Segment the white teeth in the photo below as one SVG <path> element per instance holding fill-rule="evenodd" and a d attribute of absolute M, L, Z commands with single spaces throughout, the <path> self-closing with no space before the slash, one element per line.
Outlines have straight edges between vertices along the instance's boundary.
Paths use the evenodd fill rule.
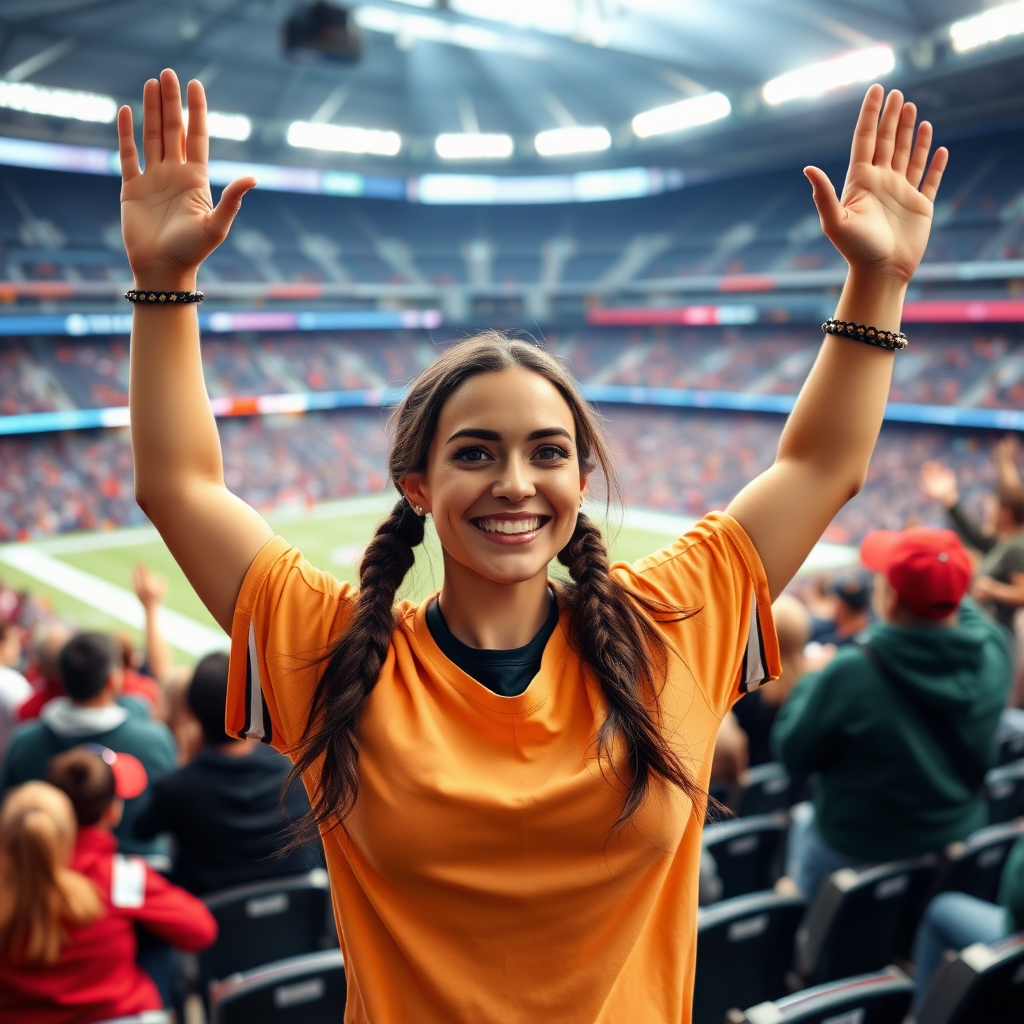
<path fill-rule="evenodd" d="M 486 532 L 496 532 L 506 534 L 523 534 L 536 531 L 540 525 L 540 517 L 530 517 L 516 520 L 502 519 L 484 519 L 478 520 L 480 527 Z"/>

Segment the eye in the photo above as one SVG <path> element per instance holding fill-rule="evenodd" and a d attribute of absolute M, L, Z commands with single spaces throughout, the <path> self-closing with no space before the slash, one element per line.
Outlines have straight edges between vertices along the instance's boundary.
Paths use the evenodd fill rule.
<path fill-rule="evenodd" d="M 480 446 L 467 446 L 456 451 L 452 457 L 453 461 L 459 461 L 469 463 L 480 463 L 490 459 L 490 453 Z"/>
<path fill-rule="evenodd" d="M 541 461 L 555 461 L 569 458 L 569 453 L 565 449 L 557 445 L 551 444 L 546 444 L 537 450 L 535 457 Z"/>

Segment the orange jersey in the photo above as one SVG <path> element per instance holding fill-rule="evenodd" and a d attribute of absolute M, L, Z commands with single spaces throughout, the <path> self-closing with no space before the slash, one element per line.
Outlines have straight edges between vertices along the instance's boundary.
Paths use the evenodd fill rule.
<path fill-rule="evenodd" d="M 697 885 L 703 820 L 679 791 L 659 783 L 626 827 L 613 831 L 625 790 L 596 758 L 595 738 L 607 708 L 599 685 L 568 644 L 565 613 L 545 648 L 540 671 L 521 696 L 498 696 L 464 673 L 441 653 L 425 623 L 427 603 L 400 603 L 390 648 L 378 682 L 364 706 L 359 729 L 359 796 L 344 829 L 334 828 L 323 839 L 348 979 L 347 1024 L 536 1024 L 549 1021 L 561 1024 L 679 1024 L 690 1020 L 696 946 Z M 679 622 L 659 623 L 671 652 L 660 706 L 664 732 L 699 783 L 706 788 L 719 721 L 741 693 L 779 674 L 779 661 L 767 585 L 757 552 L 737 521 L 714 512 L 671 546 L 633 565 L 615 563 L 612 574 L 627 589 L 694 613 Z M 233 621 L 227 728 L 237 736 L 259 736 L 286 754 L 300 736 L 320 669 L 316 660 L 347 627 L 358 591 L 306 562 L 299 551 L 276 537 L 258 554 L 243 583 Z"/>

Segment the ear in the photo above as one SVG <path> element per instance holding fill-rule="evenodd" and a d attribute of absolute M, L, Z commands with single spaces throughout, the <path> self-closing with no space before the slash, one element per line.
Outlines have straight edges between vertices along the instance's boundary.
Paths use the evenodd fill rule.
<path fill-rule="evenodd" d="M 580 491 L 581 503 L 586 499 L 588 491 L 589 481 L 589 474 L 580 474 Z"/>
<path fill-rule="evenodd" d="M 101 817 L 98 823 L 102 828 L 113 830 L 117 828 L 123 818 L 124 802 L 123 798 L 115 797 Z"/>
<path fill-rule="evenodd" d="M 426 486 L 425 474 L 417 472 L 408 474 L 399 480 L 399 484 L 409 503 L 415 510 L 423 509 L 420 514 L 426 514 L 431 511 L 431 507 L 428 490 Z"/>
<path fill-rule="evenodd" d="M 107 686 L 114 695 L 119 695 L 122 693 L 124 684 L 124 670 L 120 668 L 112 672 L 109 676 L 107 682 Z"/>

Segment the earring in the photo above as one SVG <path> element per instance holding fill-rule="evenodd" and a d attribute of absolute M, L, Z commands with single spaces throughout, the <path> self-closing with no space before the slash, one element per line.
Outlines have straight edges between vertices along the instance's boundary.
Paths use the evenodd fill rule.
<path fill-rule="evenodd" d="M 579 506 L 580 510 L 582 510 L 584 506 L 585 502 L 585 498 L 581 498 L 580 504 Z"/>
<path fill-rule="evenodd" d="M 416 504 L 415 509 L 416 513 L 421 516 L 423 515 L 423 510 L 422 506 Z"/>

